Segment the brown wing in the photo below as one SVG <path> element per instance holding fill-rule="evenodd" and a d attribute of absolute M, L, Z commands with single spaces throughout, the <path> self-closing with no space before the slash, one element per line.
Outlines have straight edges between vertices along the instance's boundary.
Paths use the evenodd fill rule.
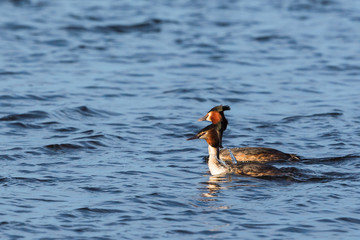
<path fill-rule="evenodd" d="M 297 158 L 296 155 L 284 153 L 275 149 L 270 148 L 254 147 L 244 147 L 242 148 L 231 148 L 231 151 L 237 161 L 241 162 L 242 161 L 247 161 L 266 162 L 284 160 L 298 160 L 298 156 Z M 220 158 L 225 161 L 231 161 L 231 157 L 228 149 L 222 149 L 220 152 Z"/>

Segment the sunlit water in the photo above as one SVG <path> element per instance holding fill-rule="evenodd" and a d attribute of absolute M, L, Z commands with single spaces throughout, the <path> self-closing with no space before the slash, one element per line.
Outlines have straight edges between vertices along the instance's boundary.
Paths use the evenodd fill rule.
<path fill-rule="evenodd" d="M 357 239 L 360 234 L 360 149 L 360 44 L 360 2 L 348 0 L 204 1 L 80 1 L 2 0 L 0 4 L 0 167 L 0 239 L 276 239 Z M 185 141 L 208 123 L 195 121 L 218 103 L 230 105 L 231 111 L 226 112 L 230 124 L 224 135 L 224 146 L 266 146 L 302 156 L 303 161 L 274 164 L 280 167 L 296 168 L 299 173 L 294 178 L 268 179 L 234 176 L 215 178 L 210 176 L 204 158 L 208 154 L 205 140 Z"/>

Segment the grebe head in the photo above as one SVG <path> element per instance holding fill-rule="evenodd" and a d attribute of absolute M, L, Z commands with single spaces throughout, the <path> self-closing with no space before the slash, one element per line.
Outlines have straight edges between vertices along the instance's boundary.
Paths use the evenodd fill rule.
<path fill-rule="evenodd" d="M 220 141 L 219 124 L 212 124 L 208 126 L 199 131 L 196 135 L 192 137 L 187 139 L 187 140 L 200 139 L 205 139 L 209 145 L 215 148 L 219 148 L 220 144 Z"/>
<path fill-rule="evenodd" d="M 224 116 L 224 111 L 229 110 L 230 110 L 230 107 L 227 105 L 219 105 L 214 107 L 203 117 L 198 119 L 198 121 L 210 121 L 214 124 L 215 124 L 221 121 L 221 120 L 225 120 L 226 122 L 225 114 Z"/>

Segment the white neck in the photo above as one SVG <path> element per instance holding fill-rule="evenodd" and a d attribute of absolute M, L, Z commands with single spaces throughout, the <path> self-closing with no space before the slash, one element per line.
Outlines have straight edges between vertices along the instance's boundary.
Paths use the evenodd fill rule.
<path fill-rule="evenodd" d="M 220 164 L 218 158 L 219 160 L 219 148 L 216 148 L 209 145 L 208 147 L 209 157 L 208 165 L 211 175 L 217 175 L 224 174 L 228 172 L 228 169 Z"/>

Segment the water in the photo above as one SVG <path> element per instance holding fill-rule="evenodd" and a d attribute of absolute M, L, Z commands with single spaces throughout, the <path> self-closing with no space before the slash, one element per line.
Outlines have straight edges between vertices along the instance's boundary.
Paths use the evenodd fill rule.
<path fill-rule="evenodd" d="M 359 78 L 360 74 L 359 17 L 360 3 L 351 0 L 227 1 L 80 1 L 2 0 L 0 4 L 0 149 L 0 239 L 258 239 L 357 239 L 360 233 L 359 175 L 360 145 Z M 207 154 L 207 145 L 203 140 L 185 141 L 208 123 L 195 121 L 218 103 L 230 105 L 228 130 L 224 134 L 224 146 L 266 146 L 302 156 L 302 162 L 274 164 L 280 167 L 295 167 L 301 174 L 293 179 L 267 179 L 233 176 L 218 179 L 210 177 L 204 158 Z"/>

